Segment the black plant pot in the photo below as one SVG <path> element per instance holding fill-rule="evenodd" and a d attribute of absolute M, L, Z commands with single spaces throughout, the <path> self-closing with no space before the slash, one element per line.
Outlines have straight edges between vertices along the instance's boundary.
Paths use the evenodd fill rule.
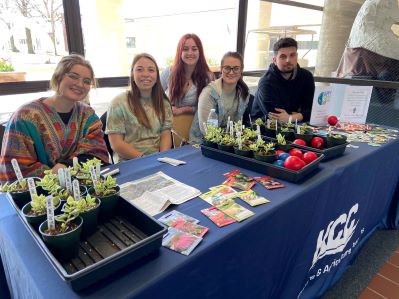
<path fill-rule="evenodd" d="M 234 149 L 233 145 L 230 145 L 218 144 L 218 149 L 224 151 L 234 153 Z"/>
<path fill-rule="evenodd" d="M 275 154 L 275 150 L 274 152 L 266 155 L 256 153 L 255 151 L 254 153 L 254 157 L 255 159 L 263 162 L 272 163 L 276 160 Z"/>
<path fill-rule="evenodd" d="M 114 217 L 118 201 L 119 200 L 120 188 L 118 185 L 116 188 L 116 193 L 110 195 L 104 196 L 99 196 L 95 194 L 95 191 L 93 187 L 88 190 L 89 194 L 99 199 L 100 199 L 101 203 L 99 215 L 100 219 L 104 221 L 108 220 L 113 217 Z"/>
<path fill-rule="evenodd" d="M 101 200 L 97 198 L 96 199 L 96 203 L 97 203 L 96 207 L 95 207 L 88 211 L 82 213 L 79 215 L 83 218 L 82 237 L 86 237 L 92 234 L 97 230 L 98 218 L 101 204 Z"/>
<path fill-rule="evenodd" d="M 238 149 L 238 147 L 234 147 L 234 153 L 241 156 L 249 157 L 253 157 L 253 152 L 252 150 L 248 150 Z"/>

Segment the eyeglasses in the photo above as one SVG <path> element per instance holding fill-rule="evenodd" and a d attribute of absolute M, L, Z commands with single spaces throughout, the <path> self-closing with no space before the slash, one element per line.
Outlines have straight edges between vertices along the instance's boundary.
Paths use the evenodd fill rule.
<path fill-rule="evenodd" d="M 74 81 L 75 81 L 75 82 L 80 80 L 81 78 L 81 76 L 73 72 L 70 72 L 66 73 L 67 76 Z M 93 80 L 89 78 L 83 78 L 83 84 L 87 86 L 91 86 L 93 84 Z"/>
<path fill-rule="evenodd" d="M 231 72 L 229 71 L 233 71 L 233 73 L 239 73 L 241 71 L 241 67 L 239 66 L 223 66 L 222 69 L 223 72 L 227 74 Z"/>

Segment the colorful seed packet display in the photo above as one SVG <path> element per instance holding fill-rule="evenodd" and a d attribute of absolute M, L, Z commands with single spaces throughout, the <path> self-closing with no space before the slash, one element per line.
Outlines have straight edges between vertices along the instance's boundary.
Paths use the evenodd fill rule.
<path fill-rule="evenodd" d="M 261 183 L 266 189 L 270 190 L 274 189 L 283 188 L 286 186 L 280 182 L 269 176 L 265 176 L 263 177 L 254 178 L 257 182 Z"/>
<path fill-rule="evenodd" d="M 202 209 L 201 212 L 205 215 L 213 222 L 219 227 L 222 227 L 232 223 L 236 222 L 235 220 L 226 214 L 222 212 L 215 207 L 211 207 L 204 209 Z"/>
<path fill-rule="evenodd" d="M 195 224 L 199 223 L 199 220 L 197 219 L 182 213 L 176 210 L 172 210 L 172 211 L 165 214 L 157 220 L 168 226 L 171 226 L 171 223 L 175 221 L 177 218 L 181 218 L 187 221 Z"/>
<path fill-rule="evenodd" d="M 229 186 L 237 188 L 241 190 L 250 190 L 255 184 L 255 183 L 252 178 L 246 175 L 239 170 L 233 170 L 229 172 L 224 174 L 224 176 L 228 178 L 227 179 L 223 184 Z"/>
<path fill-rule="evenodd" d="M 270 201 L 263 197 L 258 195 L 255 191 L 251 190 L 247 190 L 249 191 L 243 191 L 236 194 L 237 196 L 238 197 L 247 203 L 251 206 L 255 206 L 263 204 L 270 202 Z"/>
<path fill-rule="evenodd" d="M 202 238 L 176 229 L 169 226 L 167 233 L 163 236 L 162 245 L 165 247 L 185 255 L 189 255 L 202 240 Z"/>

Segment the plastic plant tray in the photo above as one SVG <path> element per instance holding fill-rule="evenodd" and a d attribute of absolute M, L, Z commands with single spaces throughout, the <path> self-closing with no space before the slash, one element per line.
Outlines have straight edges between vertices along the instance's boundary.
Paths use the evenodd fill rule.
<path fill-rule="evenodd" d="M 163 234 L 165 234 L 167 230 L 164 226 L 122 198 L 120 197 L 118 203 L 115 216 L 106 222 L 100 222 L 95 233 L 80 241 L 80 247 L 78 256 L 66 262 L 57 260 L 57 259 L 42 240 L 40 234 L 28 223 L 20 210 L 16 205 L 9 193 L 8 198 L 30 234 L 50 263 L 63 280 L 70 284 L 72 288 L 76 291 L 83 289 L 118 270 L 151 253 L 161 247 Z"/>
<path fill-rule="evenodd" d="M 310 163 L 300 170 L 296 171 L 292 170 L 279 166 L 269 163 L 257 160 L 253 158 L 246 157 L 238 155 L 237 154 L 219 150 L 214 148 L 201 145 L 201 151 L 204 156 L 230 164 L 234 165 L 277 178 L 292 182 L 298 182 L 304 179 L 317 169 L 320 162 L 324 157 L 324 155 L 316 153 L 318 156 L 318 158 Z"/>

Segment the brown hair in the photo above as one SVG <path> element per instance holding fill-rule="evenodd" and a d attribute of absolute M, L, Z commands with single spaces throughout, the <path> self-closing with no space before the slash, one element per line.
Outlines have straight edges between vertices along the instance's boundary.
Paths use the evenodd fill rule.
<path fill-rule="evenodd" d="M 147 115 L 146 115 L 145 111 L 140 102 L 141 93 L 138 87 L 134 81 L 133 71 L 136 63 L 142 58 L 146 58 L 150 60 L 155 64 L 156 68 L 157 76 L 157 80 L 154 86 L 152 87 L 151 96 L 152 105 L 159 120 L 164 122 L 165 118 L 165 114 L 164 99 L 168 99 L 162 88 L 160 80 L 159 69 L 157 64 L 154 58 L 149 54 L 145 53 L 141 53 L 136 55 L 133 60 L 131 67 L 130 76 L 130 89 L 128 92 L 128 101 L 129 107 L 134 115 L 136 116 L 140 124 L 150 129 L 151 125 Z"/>
<path fill-rule="evenodd" d="M 194 71 L 192 75 L 192 82 L 196 85 L 197 89 L 197 99 L 203 88 L 208 84 L 210 80 L 210 76 L 211 72 L 205 58 L 202 42 L 198 36 L 194 34 L 184 34 L 180 39 L 178 43 L 176 52 L 169 80 L 169 90 L 170 100 L 172 104 L 180 102 L 183 97 L 184 97 L 186 82 L 184 66 L 184 63 L 181 58 L 184 47 L 185 42 L 189 39 L 193 39 L 195 43 L 198 48 L 199 54 L 199 58 L 195 67 Z"/>
<path fill-rule="evenodd" d="M 50 89 L 55 90 L 53 91 L 58 91 L 59 85 L 63 78 L 66 73 L 70 72 L 70 71 L 74 65 L 81 65 L 86 67 L 90 70 L 91 76 L 91 78 L 93 82 L 93 87 L 97 86 L 97 84 L 95 78 L 93 69 L 89 61 L 87 60 L 82 56 L 78 54 L 70 54 L 72 55 L 65 56 L 61 59 L 57 65 L 55 70 L 50 81 Z"/>
<path fill-rule="evenodd" d="M 241 76 L 237 83 L 236 90 L 239 97 L 244 97 L 242 98 L 246 99 L 249 93 L 249 89 L 247 85 L 243 80 L 242 76 Z M 221 68 L 222 68 L 224 64 L 224 60 L 228 57 L 232 57 L 239 60 L 241 65 L 242 71 L 244 68 L 243 58 L 241 54 L 237 52 L 230 52 L 232 51 L 225 53 L 221 60 Z"/>

